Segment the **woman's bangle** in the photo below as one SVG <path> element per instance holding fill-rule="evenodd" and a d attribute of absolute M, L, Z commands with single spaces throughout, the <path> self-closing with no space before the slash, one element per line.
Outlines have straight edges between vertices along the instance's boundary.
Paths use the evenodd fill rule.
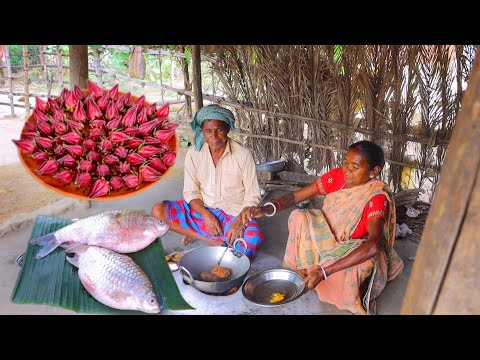
<path fill-rule="evenodd" d="M 319 264 L 319 266 L 322 271 L 324 276 L 324 280 L 326 280 L 327 279 L 327 275 L 325 269 L 321 266 Z"/>
<path fill-rule="evenodd" d="M 273 213 L 269 214 L 266 214 L 265 212 L 265 216 L 270 217 L 274 216 L 276 214 L 277 210 L 276 206 L 272 202 L 268 202 L 263 205 L 265 206 L 270 205 L 272 206 L 274 210 Z"/>
<path fill-rule="evenodd" d="M 282 208 L 280 202 L 277 200 L 273 200 L 271 201 L 276 207 L 277 212 L 282 210 Z"/>

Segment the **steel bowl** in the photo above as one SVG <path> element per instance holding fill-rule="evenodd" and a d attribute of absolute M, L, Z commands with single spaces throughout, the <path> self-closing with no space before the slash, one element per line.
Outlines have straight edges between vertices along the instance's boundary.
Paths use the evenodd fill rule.
<path fill-rule="evenodd" d="M 200 291 L 207 294 L 222 294 L 227 292 L 236 287 L 239 290 L 250 268 L 250 261 L 248 257 L 240 251 L 229 248 L 227 249 L 222 246 L 207 246 L 192 250 L 187 253 L 180 259 L 179 266 L 180 271 L 185 282 Z M 214 266 L 218 266 L 218 262 L 226 250 L 226 252 L 221 262 L 220 266 L 231 269 L 231 274 L 227 280 L 211 282 L 207 281 L 203 281 L 200 277 L 200 272 L 209 272 Z"/>
<path fill-rule="evenodd" d="M 271 269 L 254 274 L 245 281 L 242 288 L 242 293 L 245 299 L 256 305 L 268 307 L 280 306 L 291 302 L 297 299 L 309 290 L 301 282 L 303 278 L 297 273 L 293 271 L 285 269 Z M 280 302 L 273 304 L 270 303 L 270 298 L 271 294 L 276 292 L 285 294 L 285 298 Z"/>
<path fill-rule="evenodd" d="M 287 161 L 285 160 L 276 160 L 274 161 L 266 162 L 256 165 L 256 170 L 259 171 L 265 171 L 275 173 L 282 171 Z"/>

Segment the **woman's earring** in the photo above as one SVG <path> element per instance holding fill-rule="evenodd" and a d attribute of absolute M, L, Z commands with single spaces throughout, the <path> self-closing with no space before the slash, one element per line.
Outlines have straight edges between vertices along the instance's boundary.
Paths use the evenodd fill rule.
<path fill-rule="evenodd" d="M 370 178 L 373 179 L 374 177 L 374 175 L 370 175 Z"/>

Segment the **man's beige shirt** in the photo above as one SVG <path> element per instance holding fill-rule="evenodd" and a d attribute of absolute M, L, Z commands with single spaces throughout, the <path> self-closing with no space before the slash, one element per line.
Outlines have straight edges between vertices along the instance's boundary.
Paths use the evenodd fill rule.
<path fill-rule="evenodd" d="M 201 199 L 206 207 L 219 208 L 229 215 L 237 216 L 245 206 L 256 206 L 260 200 L 260 190 L 257 177 L 255 163 L 251 151 L 229 137 L 225 151 L 215 167 L 207 142 L 202 147 L 198 152 L 192 147 L 187 150 L 185 161 L 185 174 L 183 195 L 186 202 L 190 203 L 193 199 Z"/>

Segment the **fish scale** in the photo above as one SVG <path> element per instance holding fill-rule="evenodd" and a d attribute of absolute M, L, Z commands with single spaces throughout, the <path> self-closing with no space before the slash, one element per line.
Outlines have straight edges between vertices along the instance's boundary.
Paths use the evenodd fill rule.
<path fill-rule="evenodd" d="M 119 309 L 128 310 L 137 310 L 149 313 L 157 313 L 161 311 L 161 307 L 156 296 L 149 278 L 141 268 L 129 257 L 101 247 L 83 245 L 70 250 L 76 254 L 73 258 L 67 257 L 67 260 L 79 269 L 78 274 L 81 282 L 87 291 L 98 301 L 108 306 Z"/>

